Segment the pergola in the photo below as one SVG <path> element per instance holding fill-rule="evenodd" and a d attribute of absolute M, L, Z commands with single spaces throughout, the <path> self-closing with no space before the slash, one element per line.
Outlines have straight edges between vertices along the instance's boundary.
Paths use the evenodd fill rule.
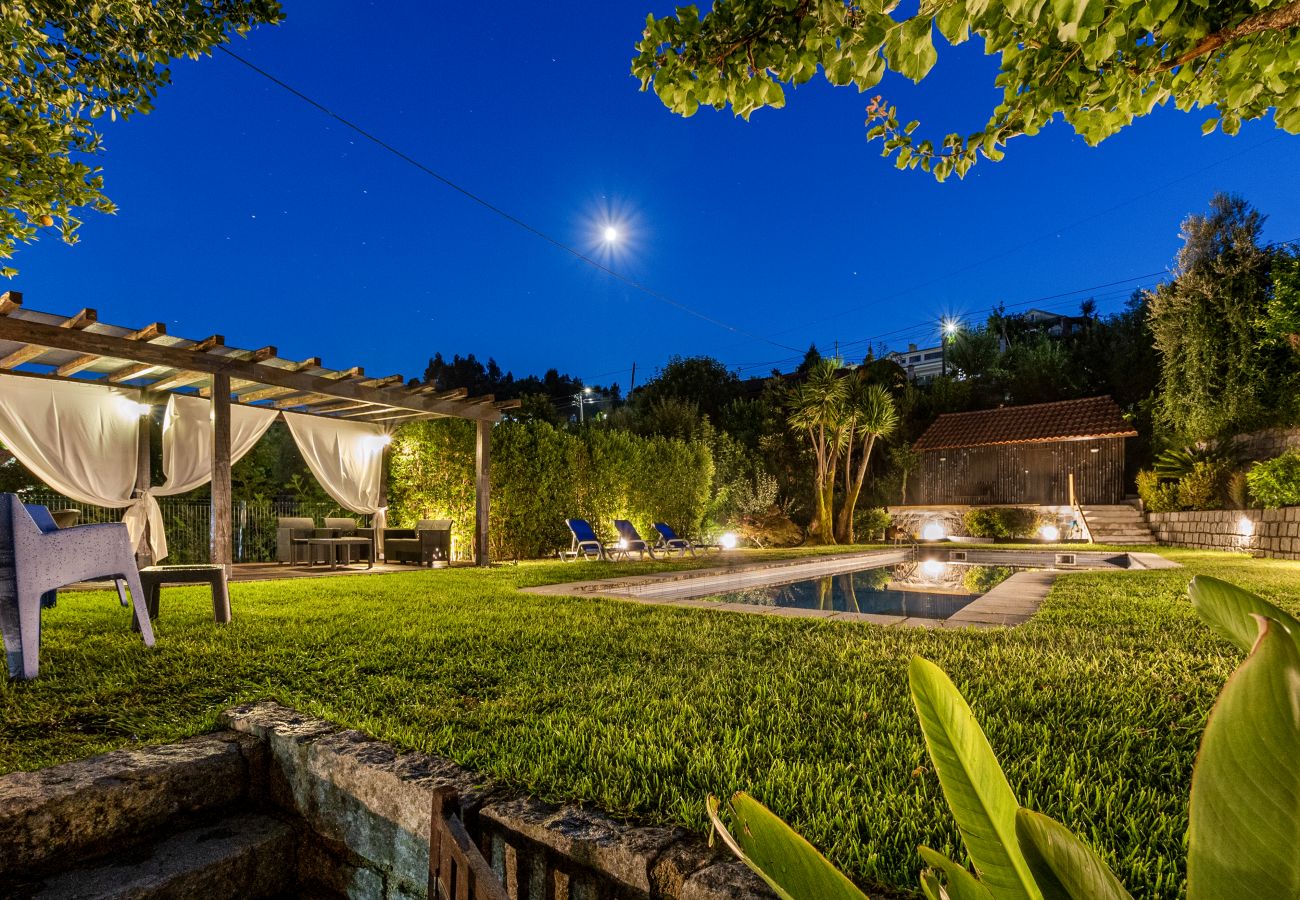
<path fill-rule="evenodd" d="M 516 407 L 519 401 L 496 401 L 491 395 L 470 397 L 464 389 L 441 391 L 430 385 L 407 386 L 403 376 L 368 377 L 360 367 L 340 370 L 322 367 L 320 357 L 298 360 L 282 359 L 272 345 L 253 350 L 228 347 L 220 334 L 196 340 L 168 335 L 161 321 L 134 328 L 101 323 L 94 309 L 83 309 L 70 316 L 25 309 L 20 292 L 0 293 L 0 374 L 134 388 L 157 398 L 173 392 L 210 398 L 212 409 L 211 562 L 228 566 L 233 562 L 231 483 L 231 404 L 257 406 L 341 420 L 385 424 L 448 416 L 477 422 L 474 556 L 480 566 L 488 563 L 489 470 L 491 425 L 500 419 L 502 410 Z M 136 488 L 142 494 L 151 484 L 149 428 L 140 427 Z"/>

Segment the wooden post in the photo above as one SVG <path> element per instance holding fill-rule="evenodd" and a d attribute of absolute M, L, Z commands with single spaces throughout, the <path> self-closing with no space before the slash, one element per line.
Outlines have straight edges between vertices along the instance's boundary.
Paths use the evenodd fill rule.
<path fill-rule="evenodd" d="M 152 419 L 150 414 L 140 416 L 138 423 L 137 458 L 137 468 L 135 486 L 135 497 L 141 497 L 151 486 L 152 477 L 151 466 L 151 433 Z M 145 542 L 136 552 L 137 565 L 140 569 L 155 563 L 148 541 L 150 528 L 146 520 L 145 527 Z"/>
<path fill-rule="evenodd" d="M 386 510 L 388 506 L 388 467 L 390 458 L 389 445 L 385 445 L 381 453 L 379 494 L 378 505 Z M 374 531 L 374 543 L 372 547 L 372 561 L 378 562 L 383 551 L 383 535 L 378 531 Z"/>
<path fill-rule="evenodd" d="M 490 566 L 488 543 L 489 511 L 490 503 L 490 464 L 491 422 L 479 420 L 477 424 L 476 457 L 476 504 L 474 538 L 474 552 L 476 566 Z"/>
<path fill-rule="evenodd" d="M 212 460 L 210 538 L 210 563 L 224 566 L 229 579 L 233 560 L 231 464 L 230 376 L 215 373 L 212 377 Z M 230 621 L 230 612 L 228 602 L 225 609 L 218 612 L 218 621 Z"/>

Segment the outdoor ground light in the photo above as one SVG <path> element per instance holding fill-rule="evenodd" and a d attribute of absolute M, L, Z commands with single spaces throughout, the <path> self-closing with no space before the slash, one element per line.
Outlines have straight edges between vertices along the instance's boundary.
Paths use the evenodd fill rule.
<path fill-rule="evenodd" d="M 1040 528 L 1039 533 L 1043 540 L 1049 542 L 1054 542 L 1058 540 L 1060 536 L 1060 531 L 1058 527 L 1048 523 Z"/>
<path fill-rule="evenodd" d="M 1254 523 L 1249 517 L 1242 515 L 1238 521 L 1238 532 L 1241 536 L 1249 538 L 1254 534 Z"/>
<path fill-rule="evenodd" d="M 925 541 L 943 541 L 946 537 L 946 531 L 943 525 L 936 521 L 931 521 L 924 526 L 921 536 Z"/>
<path fill-rule="evenodd" d="M 719 543 L 722 548 L 726 550 L 736 549 L 738 542 L 737 536 L 731 532 L 725 532 L 719 539 Z"/>
<path fill-rule="evenodd" d="M 623 550 L 628 549 L 628 543 L 626 539 L 620 539 L 617 543 L 618 549 Z"/>

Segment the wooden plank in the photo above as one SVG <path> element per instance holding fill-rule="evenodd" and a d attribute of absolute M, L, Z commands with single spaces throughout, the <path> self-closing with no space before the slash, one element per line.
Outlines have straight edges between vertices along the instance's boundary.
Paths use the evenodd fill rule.
<path fill-rule="evenodd" d="M 0 369 L 11 369 L 38 357 L 47 352 L 48 348 L 42 346 L 29 344 L 14 351 L 7 356 L 0 360 Z M 69 329 L 81 329 L 97 322 L 97 312 L 93 309 L 85 308 L 61 323 L 59 327 Z"/>
<path fill-rule="evenodd" d="M 319 393 L 343 399 L 365 400 L 399 409 L 440 414 L 489 422 L 499 420 L 501 414 L 492 407 L 411 395 L 401 389 L 365 387 L 353 381 L 289 371 L 272 366 L 210 354 L 197 354 L 188 350 L 95 333 L 88 330 L 71 330 L 7 316 L 0 316 L 0 339 L 34 344 L 88 354 L 132 360 L 141 365 L 208 372 L 277 387 L 286 387 L 306 393 Z"/>
<path fill-rule="evenodd" d="M 7 315 L 22 306 L 23 296 L 21 292 L 15 291 L 7 291 L 0 294 L 0 315 Z"/>
<path fill-rule="evenodd" d="M 211 507 L 210 530 L 210 563 L 225 566 L 229 578 L 233 561 L 232 496 L 231 475 L 231 420 L 230 416 L 231 396 L 229 374 L 215 373 L 212 377 L 212 479 L 210 485 Z"/>
<path fill-rule="evenodd" d="M 490 566 L 488 536 L 490 501 L 490 466 L 491 422 L 481 420 L 477 423 L 476 436 L 475 473 L 475 515 L 474 542 L 475 564 L 479 566 Z"/>
<path fill-rule="evenodd" d="M 310 368 L 317 368 L 321 366 L 321 359 L 318 357 L 312 357 L 285 367 L 281 367 L 283 371 L 300 372 Z M 256 387 L 261 383 L 234 378 L 232 378 L 232 388 L 235 393 L 243 396 L 240 392 L 245 390 L 250 387 Z"/>
<path fill-rule="evenodd" d="M 55 374 L 61 377 L 68 377 L 95 364 L 105 357 L 105 354 L 87 353 L 57 368 Z M 167 334 L 164 323 L 156 322 L 125 336 L 124 340 L 131 341 L 149 341 L 156 337 Z"/>

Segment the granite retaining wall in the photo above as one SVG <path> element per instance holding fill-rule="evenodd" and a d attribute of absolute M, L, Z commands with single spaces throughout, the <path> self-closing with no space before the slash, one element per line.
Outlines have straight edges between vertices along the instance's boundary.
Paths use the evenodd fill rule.
<path fill-rule="evenodd" d="M 1148 521 L 1156 538 L 1161 544 L 1189 548 L 1252 552 L 1271 558 L 1300 559 L 1300 506 L 1266 510 L 1227 510 L 1156 513 L 1148 514 Z"/>

